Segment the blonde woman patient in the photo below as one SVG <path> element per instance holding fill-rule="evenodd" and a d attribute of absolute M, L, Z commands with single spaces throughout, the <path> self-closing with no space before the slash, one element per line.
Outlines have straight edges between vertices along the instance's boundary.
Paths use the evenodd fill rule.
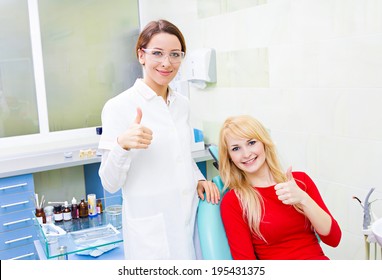
<path fill-rule="evenodd" d="M 333 247 L 338 246 L 342 235 L 340 227 L 326 206 L 314 182 L 305 172 L 293 171 L 291 167 L 284 171 L 277 156 L 276 148 L 266 128 L 256 119 L 247 115 L 228 117 L 220 130 L 219 147 L 219 172 L 227 190 L 222 200 L 220 210 L 230 249 L 233 259 L 292 260 L 328 260 L 320 245 L 321 242 Z"/>

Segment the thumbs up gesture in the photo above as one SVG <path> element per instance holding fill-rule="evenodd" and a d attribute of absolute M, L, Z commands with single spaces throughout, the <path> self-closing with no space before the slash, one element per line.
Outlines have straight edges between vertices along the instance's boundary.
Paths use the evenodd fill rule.
<path fill-rule="evenodd" d="M 152 139 L 152 131 L 148 128 L 142 125 L 141 124 L 142 116 L 143 114 L 141 108 L 137 108 L 137 112 L 136 117 L 134 121 L 124 133 L 119 136 L 117 140 L 120 146 L 126 150 L 135 149 L 147 149 L 150 144 Z"/>
<path fill-rule="evenodd" d="M 301 189 L 296 183 L 293 177 L 292 172 L 292 167 L 289 167 L 286 173 L 286 175 L 287 181 L 282 183 L 276 184 L 274 188 L 278 197 L 278 199 L 284 203 L 284 204 L 293 205 L 297 204 L 302 203 L 304 199 L 308 196 L 306 192 Z"/>

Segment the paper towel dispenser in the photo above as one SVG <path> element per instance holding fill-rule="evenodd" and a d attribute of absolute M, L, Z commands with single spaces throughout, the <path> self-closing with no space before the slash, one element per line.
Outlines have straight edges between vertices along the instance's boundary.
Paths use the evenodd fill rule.
<path fill-rule="evenodd" d="M 186 78 L 191 84 L 196 86 L 200 88 L 205 88 L 207 85 L 207 83 L 215 83 L 217 79 L 216 74 L 216 53 L 215 49 L 211 48 L 201 48 L 189 52 L 186 59 L 185 63 L 186 73 Z"/>

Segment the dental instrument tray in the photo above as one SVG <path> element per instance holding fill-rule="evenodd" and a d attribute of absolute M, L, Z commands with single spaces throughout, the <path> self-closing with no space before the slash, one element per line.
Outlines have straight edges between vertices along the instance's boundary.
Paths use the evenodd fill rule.
<path fill-rule="evenodd" d="M 107 225 L 77 231 L 68 233 L 71 235 L 71 236 L 75 244 L 79 245 L 83 245 L 85 243 L 91 243 L 95 241 L 100 239 L 107 240 L 111 241 L 111 240 L 115 239 L 120 232 L 113 226 L 110 224 Z"/>

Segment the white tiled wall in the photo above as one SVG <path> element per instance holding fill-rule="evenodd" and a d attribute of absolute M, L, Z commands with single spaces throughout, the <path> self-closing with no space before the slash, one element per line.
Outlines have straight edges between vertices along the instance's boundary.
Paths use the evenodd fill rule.
<path fill-rule="evenodd" d="M 140 0 L 140 18 L 142 26 L 151 20 L 165 18 L 179 26 L 186 38 L 189 50 L 202 47 L 211 47 L 217 50 L 217 83 L 202 90 L 190 87 L 193 125 L 204 130 L 208 142 L 217 143 L 217 134 L 221 124 L 228 115 L 251 114 L 263 122 L 270 130 L 277 145 L 285 167 L 292 165 L 294 169 L 304 170 L 315 180 L 329 208 L 340 224 L 343 232 L 343 238 L 338 248 L 323 247 L 331 259 L 364 259 L 365 255 L 362 227 L 362 208 L 352 197 L 364 198 L 371 187 L 376 187 L 371 199 L 382 198 L 382 0 L 267 0 L 259 1 L 231 0 Z M 373 203 L 373 211 L 382 218 L 382 199 Z"/>

